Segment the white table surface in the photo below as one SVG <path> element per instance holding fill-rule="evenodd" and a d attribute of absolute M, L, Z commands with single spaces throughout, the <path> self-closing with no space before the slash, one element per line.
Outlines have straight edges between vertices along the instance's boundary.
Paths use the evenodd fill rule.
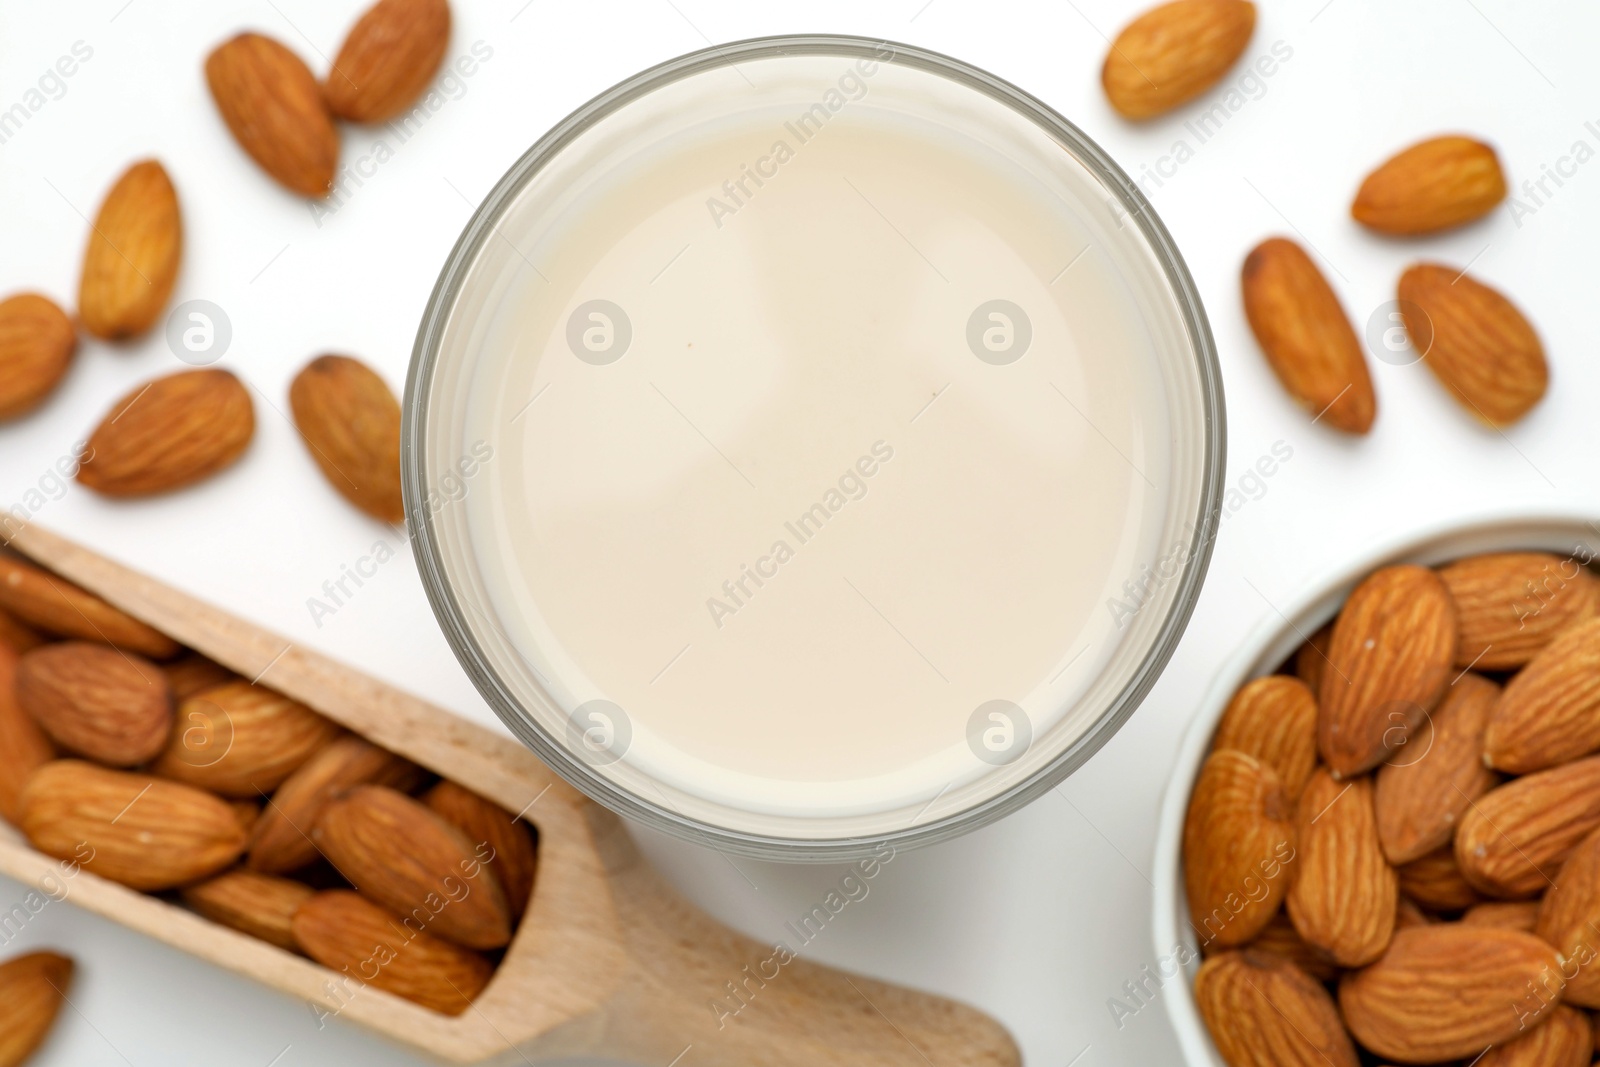
<path fill-rule="evenodd" d="M 1105 40 L 1141 6 L 1133 0 L 855 0 L 457 1 L 451 57 L 482 41 L 494 54 L 435 115 L 328 218 L 273 187 L 230 140 L 205 91 L 200 64 L 211 46 L 246 26 L 280 37 L 321 69 L 359 8 L 356 0 L 76 0 L 72 3 L 0 3 L 0 108 L 12 107 L 80 40 L 93 54 L 0 148 L 0 292 L 38 287 L 71 308 L 88 215 L 128 161 L 157 154 L 179 186 L 188 238 L 176 299 L 207 298 L 227 310 L 235 337 L 223 363 L 257 389 L 258 437 L 242 464 L 198 488 L 149 502 L 113 504 L 75 486 L 37 513 L 42 524 L 484 723 L 495 723 L 438 634 L 402 536 L 361 517 L 321 480 L 282 411 L 290 378 L 310 356 L 329 350 L 360 354 L 401 387 L 418 317 L 444 256 L 479 199 L 532 140 L 571 109 L 636 70 L 710 42 L 817 29 L 899 39 L 959 56 L 1018 83 L 1076 121 L 1134 174 L 1166 169 L 1153 201 L 1184 251 L 1211 314 L 1228 392 L 1230 484 L 1280 440 L 1294 456 L 1224 523 L 1209 579 L 1187 636 L 1147 704 L 1085 770 L 1023 812 L 957 842 L 901 856 L 808 952 L 816 959 L 962 997 L 1010 1025 L 1033 1066 L 1175 1063 L 1178 1054 L 1160 1001 L 1115 1024 L 1107 1001 L 1158 956 L 1150 934 L 1148 877 L 1159 796 L 1196 695 L 1227 651 L 1282 598 L 1381 534 L 1501 503 L 1600 508 L 1595 239 L 1600 230 L 1600 162 L 1585 161 L 1517 219 L 1507 209 L 1457 234 L 1406 245 L 1370 237 L 1347 220 L 1347 203 L 1365 170 L 1414 138 L 1458 128 L 1494 141 L 1516 186 L 1586 145 L 1600 151 L 1600 8 L 1574 0 L 1534 5 L 1502 0 L 1264 0 L 1250 60 L 1283 41 L 1293 53 L 1204 144 L 1182 124 L 1201 107 L 1134 129 L 1111 113 L 1097 86 Z M 1240 312 L 1236 275 L 1245 252 L 1265 235 L 1295 231 L 1317 249 L 1358 328 L 1392 293 L 1400 269 L 1420 256 L 1464 266 L 1511 293 L 1541 329 L 1554 367 L 1552 392 L 1531 417 L 1503 436 L 1472 424 L 1420 365 L 1373 364 L 1381 411 L 1372 435 L 1355 441 L 1310 424 L 1270 377 Z M 319 1032 L 306 1006 L 66 905 L 50 905 L 0 955 L 51 945 L 79 958 L 79 982 L 39 1067 L 191 1063 L 284 1066 L 419 1062 L 337 1021 Z M 0 506 L 14 505 L 130 385 L 180 367 L 159 333 L 123 349 L 86 342 L 63 389 L 39 414 L 0 429 Z M 675 882 L 716 916 L 766 941 L 815 901 L 839 871 L 741 862 L 645 834 L 644 846 Z M 381 538 L 401 552 L 319 629 L 305 601 Z M 358 165 L 389 134 L 347 130 L 343 160 Z M 0 878 L 0 909 L 22 899 L 23 887 Z M 1164 161 L 1181 138 L 1195 151 L 1179 167 Z"/>

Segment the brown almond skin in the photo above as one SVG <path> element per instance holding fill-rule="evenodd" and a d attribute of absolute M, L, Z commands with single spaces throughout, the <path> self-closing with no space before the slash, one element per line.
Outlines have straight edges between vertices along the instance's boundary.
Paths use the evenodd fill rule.
<path fill-rule="evenodd" d="M 1600 749 L 1600 619 L 1591 619 L 1563 632 L 1510 680 L 1489 721 L 1484 738 L 1484 759 L 1489 765 L 1513 774 L 1523 774 L 1563 764 Z"/>
<path fill-rule="evenodd" d="M 181 263 L 183 230 L 177 194 L 165 169 L 154 159 L 137 162 L 120 177 L 106 197 L 90 230 L 79 288 L 79 318 L 87 332 L 101 339 L 115 341 L 140 336 L 157 322 L 170 299 Z"/>
<path fill-rule="evenodd" d="M 1318 420 L 1347 433 L 1366 434 L 1376 417 L 1376 398 L 1363 349 L 1335 293 L 1308 254 L 1295 242 L 1277 236 L 1261 243 L 1246 257 L 1241 274 L 1244 308 L 1253 332 L 1272 369 L 1290 396 Z"/>
<path fill-rule="evenodd" d="M 1322 951 L 1306 943 L 1296 930 L 1287 915 L 1280 911 L 1264 929 L 1246 947 L 1251 951 L 1272 954 L 1289 960 L 1319 982 L 1328 982 L 1337 978 L 1341 970 Z"/>
<path fill-rule="evenodd" d="M 1310 779 L 1298 805 L 1297 838 L 1299 852 L 1295 876 L 1287 897 L 1287 911 L 1299 934 L 1311 945 L 1324 951 L 1340 966 L 1359 967 L 1380 957 L 1395 928 L 1399 889 L 1397 876 L 1382 855 L 1373 808 L 1373 785 L 1367 776 L 1341 783 L 1321 769 Z"/>
<path fill-rule="evenodd" d="M 253 405 L 247 388 L 232 373 L 214 368 L 178 372 L 149 382 L 120 398 L 89 437 L 88 450 L 76 478 L 80 483 L 104 495 L 114 497 L 142 497 L 171 491 L 201 481 L 234 463 L 248 447 L 255 428 Z"/>
<path fill-rule="evenodd" d="M 485 958 L 434 936 L 404 926 L 400 917 L 348 890 L 331 890 L 318 893 L 297 911 L 291 924 L 296 941 L 307 955 L 335 972 L 358 974 L 371 985 L 447 1015 L 461 1015 L 489 982 L 493 969 Z"/>
<path fill-rule="evenodd" d="M 361 784 L 386 785 L 404 791 L 421 781 L 422 771 L 408 761 L 354 735 L 340 737 L 315 753 L 280 785 L 253 830 L 247 862 L 251 869 L 271 873 L 286 873 L 307 866 L 320 856 L 309 836 L 331 799 Z"/>
<path fill-rule="evenodd" d="M 1567 1002 L 1592 1009 L 1600 1007 L 1600 830 L 1590 833 L 1568 857 L 1540 902 L 1525 902 L 1537 914 L 1533 931 L 1550 944 L 1569 962 L 1567 986 L 1562 998 Z"/>
<path fill-rule="evenodd" d="M 363 785 L 327 804 L 311 836 L 320 851 L 362 894 L 423 925 L 435 935 L 472 949 L 495 949 L 509 943 L 512 919 L 500 886 L 493 877 L 483 877 L 485 859 L 459 831 L 419 802 L 385 786 Z"/>
<path fill-rule="evenodd" d="M 18 655 L 46 642 L 45 637 L 7 611 L 0 609 L 0 645 Z"/>
<path fill-rule="evenodd" d="M 0 301 L 0 420 L 16 418 L 38 408 L 54 390 L 70 366 L 77 344 L 76 332 L 65 312 L 47 297 L 36 293 L 20 293 Z"/>
<path fill-rule="evenodd" d="M 241 679 L 188 698 L 178 709 L 178 725 L 151 770 L 158 775 L 194 785 L 228 797 L 254 797 L 270 793 L 320 749 L 339 736 L 342 728 L 304 705 L 265 687 L 255 686 Z"/>
<path fill-rule="evenodd" d="M 1590 1020 L 1584 1013 L 1561 1003 L 1543 1014 L 1548 1016 L 1529 1032 L 1518 1038 L 1490 1050 L 1477 1061 L 1476 1067 L 1587 1067 L 1591 1060 L 1594 1041 Z"/>
<path fill-rule="evenodd" d="M 0 1067 L 18 1067 L 28 1061 L 46 1040 L 71 986 L 75 968 L 71 958 L 52 952 L 35 952 L 14 957 L 0 964 Z"/>
<path fill-rule="evenodd" d="M 7 647 L 0 645 L 0 817 L 15 825 L 21 822 L 21 795 L 28 779 L 38 767 L 56 758 L 56 748 L 34 720 L 22 708 L 15 696 L 15 678 L 18 656 Z"/>
<path fill-rule="evenodd" d="M 1314 979 L 1285 958 L 1247 948 L 1220 954 L 1204 962 L 1194 981 L 1195 1002 L 1224 1061 L 1231 1067 L 1356 1067 L 1359 1060 L 1330 994 Z"/>
<path fill-rule="evenodd" d="M 169 889 L 205 878 L 232 864 L 242 852 L 246 836 L 229 804 L 202 790 L 140 774 L 110 770 L 77 760 L 59 760 L 43 766 L 31 777 L 23 793 L 23 831 L 36 849 L 58 859 L 81 864 L 84 869 L 135 889 L 153 891 Z"/>
<path fill-rule="evenodd" d="M 378 123 L 394 118 L 411 106 L 437 73 L 450 38 L 451 14 L 447 0 L 381 0 L 366 11 L 348 34 L 323 85 L 329 109 L 337 116 L 356 123 Z"/>
<path fill-rule="evenodd" d="M 1600 757 L 1592 757 L 1518 778 L 1496 788 L 1478 800 L 1459 823 L 1454 844 L 1456 859 L 1464 877 L 1481 892 L 1490 896 L 1511 899 L 1534 896 L 1552 885 L 1569 853 L 1600 824 Z"/>
<path fill-rule="evenodd" d="M 325 355 L 313 360 L 295 377 L 290 389 L 290 403 L 296 425 L 315 461 L 334 488 L 367 514 L 391 524 L 404 521 L 399 454 L 401 411 L 394 394 L 375 372 L 350 356 Z"/>
<path fill-rule="evenodd" d="M 1466 925 L 1489 926 L 1517 930 L 1527 933 L 1535 933 L 1540 905 L 1535 901 L 1491 901 L 1474 905 L 1463 913 L 1460 921 Z"/>
<path fill-rule="evenodd" d="M 1450 679 L 1456 644 L 1456 614 L 1444 584 L 1432 570 L 1411 564 L 1381 568 L 1360 583 L 1347 600 L 1335 624 L 1319 698 L 1319 751 L 1336 777 L 1349 777 L 1374 767 L 1413 734 L 1437 702 Z"/>
<path fill-rule="evenodd" d="M 243 680 L 232 671 L 197 653 L 189 652 L 180 658 L 166 664 L 162 668 L 175 699 L 179 701 L 228 683 Z"/>
<path fill-rule="evenodd" d="M 85 642 L 64 642 L 39 647 L 19 658 L 16 674 L 16 700 L 40 728 L 61 748 L 113 767 L 131 767 L 144 763 L 161 751 L 173 729 L 173 704 L 170 691 L 159 668 L 137 656 L 104 646 Z"/>
<path fill-rule="evenodd" d="M 1550 1013 L 1542 1007 L 1560 993 L 1560 965 L 1554 950 L 1539 938 L 1513 930 L 1443 923 L 1397 931 L 1385 956 L 1367 968 L 1347 974 L 1339 984 L 1339 1004 L 1350 1032 L 1361 1045 L 1378 1055 L 1401 1063 L 1426 1064 L 1473 1058 L 1490 1046 L 1519 1037 L 1525 1028 L 1541 1024 Z"/>
<path fill-rule="evenodd" d="M 1309 688 L 1313 694 L 1320 693 L 1322 676 L 1327 662 L 1327 650 L 1330 645 L 1333 625 L 1331 621 L 1318 630 L 1298 649 L 1294 658 L 1294 672 Z"/>
<path fill-rule="evenodd" d="M 1183 852 L 1186 891 L 1191 922 L 1201 943 L 1209 947 L 1230 947 L 1251 941 L 1271 920 L 1288 890 L 1290 867 L 1296 859 L 1291 807 L 1274 770 L 1254 757 L 1234 750 L 1214 751 L 1202 767 L 1191 796 L 1184 829 Z"/>
<path fill-rule="evenodd" d="M 1254 756 L 1276 770 L 1288 800 L 1297 799 L 1317 762 L 1317 706 L 1311 690 L 1297 678 L 1281 675 L 1270 675 L 1252 680 L 1237 692 L 1225 710 L 1213 742 L 1213 749 L 1234 749 Z"/>
<path fill-rule="evenodd" d="M 1456 861 L 1453 848 L 1447 846 L 1396 869 L 1402 893 L 1432 911 L 1443 913 L 1459 912 L 1478 904 L 1482 899 L 1475 888 L 1466 880 Z"/>
<path fill-rule="evenodd" d="M 156 660 L 166 659 L 176 654 L 181 646 L 162 633 L 135 619 L 96 596 L 57 576 L 13 557 L 0 555 L 0 606 L 32 626 L 57 636 L 99 642 Z"/>
<path fill-rule="evenodd" d="M 1483 763 L 1483 740 L 1486 726 L 1500 696 L 1500 687 L 1478 675 L 1467 671 L 1448 687 L 1445 696 L 1411 739 L 1377 771 L 1374 801 L 1378 830 L 1385 856 L 1391 864 L 1399 867 L 1450 843 L 1458 822 L 1471 803 L 1492 789 L 1500 779 Z"/>
<path fill-rule="evenodd" d="M 315 895 L 315 890 L 300 882 L 241 869 L 230 871 L 181 890 L 181 899 L 192 909 L 206 918 L 293 952 L 300 951 L 291 927 L 293 917 L 300 907 Z"/>
<path fill-rule="evenodd" d="M 1574 560 L 1543 552 L 1512 552 L 1473 556 L 1438 568 L 1457 610 L 1458 634 L 1456 666 L 1490 671 L 1514 669 L 1526 664 L 1564 630 L 1600 614 L 1600 579 Z"/>
<path fill-rule="evenodd" d="M 537 856 L 534 835 L 507 810 L 454 782 L 440 781 L 425 795 L 424 801 L 430 809 L 461 832 L 474 847 L 486 844 L 493 850 L 494 859 L 486 862 L 487 869 L 499 880 L 514 922 L 520 922 L 531 900 L 537 872 Z"/>
<path fill-rule="evenodd" d="M 1549 370 L 1542 343 L 1532 325 L 1505 296 L 1456 269 L 1436 264 L 1418 264 L 1408 269 L 1399 280 L 1398 295 L 1401 314 L 1414 349 L 1423 355 L 1425 364 L 1470 414 L 1491 427 L 1504 427 L 1516 422 L 1541 400 L 1548 388 Z"/>
<path fill-rule="evenodd" d="M 1495 150 L 1487 144 L 1466 137 L 1445 136 L 1419 142 L 1389 159 L 1365 179 L 1352 206 L 1352 218 L 1371 229 L 1391 236 L 1409 236 L 1432 233 L 1462 225 L 1485 216 L 1504 199 L 1508 188 Z"/>
<path fill-rule="evenodd" d="M 299 57 L 276 40 L 254 33 L 242 33 L 219 46 L 206 60 L 205 73 L 208 87 L 225 123 L 243 149 L 272 177 L 290 191 L 311 198 L 325 197 L 332 188 L 339 155 L 339 137 L 314 76 Z"/>
<path fill-rule="evenodd" d="M 1158 116 L 1202 94 L 1219 81 L 1241 56 L 1253 33 L 1256 17 L 1255 5 L 1244 0 L 1176 0 L 1145 12 L 1122 30 L 1113 42 L 1102 69 L 1102 85 L 1110 103 L 1125 119 L 1142 120 Z"/>

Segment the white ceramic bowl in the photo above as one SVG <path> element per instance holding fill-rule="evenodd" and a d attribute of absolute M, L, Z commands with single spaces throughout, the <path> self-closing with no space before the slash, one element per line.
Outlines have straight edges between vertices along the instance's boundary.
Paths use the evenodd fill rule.
<path fill-rule="evenodd" d="M 1200 1016 L 1192 992 L 1193 976 L 1199 965 L 1198 942 L 1188 921 L 1181 860 L 1182 833 L 1189 797 L 1218 722 L 1232 695 L 1249 679 L 1274 672 L 1307 637 L 1332 618 L 1356 584 L 1377 567 L 1404 561 L 1432 565 L 1479 553 L 1524 549 L 1571 553 L 1580 546 L 1590 554 L 1600 554 L 1600 522 L 1574 511 L 1511 515 L 1499 513 L 1452 521 L 1380 543 L 1351 563 L 1314 582 L 1261 623 L 1220 671 L 1203 697 L 1184 738 L 1162 805 L 1155 852 L 1153 933 L 1157 960 L 1176 960 L 1181 946 L 1190 962 L 1162 991 L 1189 1067 L 1225 1067 Z"/>

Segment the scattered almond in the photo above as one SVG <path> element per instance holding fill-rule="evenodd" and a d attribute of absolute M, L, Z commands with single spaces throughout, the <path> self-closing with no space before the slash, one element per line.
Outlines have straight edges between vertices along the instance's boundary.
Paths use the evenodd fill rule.
<path fill-rule="evenodd" d="M 1568 762 L 1600 749 L 1600 619 L 1591 619 L 1564 631 L 1510 680 L 1488 723 L 1484 741 L 1483 759 L 1490 765 L 1513 774 L 1523 774 Z"/>
<path fill-rule="evenodd" d="M 1317 705 L 1311 690 L 1299 679 L 1283 675 L 1270 675 L 1255 679 L 1243 686 L 1230 702 L 1219 724 L 1212 746 L 1217 749 L 1234 749 L 1254 756 L 1275 770 L 1289 800 L 1298 798 L 1317 761 Z"/>
<path fill-rule="evenodd" d="M 69 318 L 54 302 L 37 293 L 21 293 L 0 301 L 0 420 L 18 417 L 38 407 L 59 383 L 69 367 L 77 342 L 75 330 Z"/>
<path fill-rule="evenodd" d="M 537 873 L 537 854 L 533 837 L 526 826 L 508 811 L 456 783 L 446 780 L 436 784 L 423 798 L 427 806 L 462 833 L 475 849 L 486 844 L 492 851 L 493 859 L 485 861 L 489 872 L 499 881 L 514 922 L 520 922 L 530 902 Z"/>
<path fill-rule="evenodd" d="M 1365 179 L 1352 206 L 1352 216 L 1365 226 L 1385 234 L 1403 236 L 1431 233 L 1461 225 L 1486 215 L 1505 198 L 1507 187 L 1496 152 L 1487 144 L 1462 136 L 1444 136 L 1420 142 L 1391 158 Z"/>
<path fill-rule="evenodd" d="M 78 482 L 110 497 L 135 497 L 163 493 L 202 480 L 236 461 L 251 441 L 255 427 L 252 401 L 245 386 L 232 373 L 217 369 L 197 369 L 158 378 L 120 398 L 89 438 L 89 449 L 77 475 Z"/>
<path fill-rule="evenodd" d="M 1553 885 L 1562 863 L 1583 838 L 1600 825 L 1600 755 L 1518 778 L 1494 789 L 1478 800 L 1461 820 L 1454 843 L 1457 862 L 1467 880 L 1485 894 L 1503 898 L 1529 897 Z"/>
<path fill-rule="evenodd" d="M 180 896 L 187 905 L 204 917 L 293 952 L 300 951 L 290 926 L 296 911 L 316 894 L 312 888 L 300 882 L 246 870 L 233 870 L 181 890 Z"/>
<path fill-rule="evenodd" d="M 1255 757 L 1233 750 L 1218 750 L 1207 759 L 1192 793 L 1184 830 L 1185 883 L 1191 922 L 1201 942 L 1222 947 L 1244 944 L 1252 939 L 1270 922 L 1288 890 L 1288 867 L 1296 858 L 1291 809 L 1275 771 Z"/>
<path fill-rule="evenodd" d="M 135 619 L 96 596 L 56 576 L 13 557 L 0 554 L 0 606 L 33 626 L 58 636 L 100 642 L 157 660 L 169 658 L 179 651 L 178 644 L 160 632 Z"/>
<path fill-rule="evenodd" d="M 153 159 L 135 163 L 119 178 L 103 202 L 91 229 L 85 254 L 79 292 L 79 317 L 86 331 L 104 340 L 119 340 L 144 334 L 160 317 L 172 294 L 181 261 L 183 232 L 177 194 L 163 166 Z"/>
<path fill-rule="evenodd" d="M 228 797 L 253 797 L 271 792 L 317 751 L 340 734 L 340 727 L 302 704 L 269 689 L 238 680 L 191 697 L 178 708 L 178 725 L 152 769 L 156 774 L 210 790 Z"/>
<path fill-rule="evenodd" d="M 1223 953 L 1205 962 L 1195 978 L 1195 1000 L 1224 1061 L 1232 1067 L 1356 1067 L 1360 1062 L 1327 989 L 1284 957 L 1248 949 Z"/>
<path fill-rule="evenodd" d="M 1456 605 L 1459 638 L 1455 666 L 1490 671 L 1521 668 L 1566 629 L 1600 614 L 1600 580 L 1576 561 L 1543 552 L 1511 552 L 1473 556 L 1441 567 L 1439 573 Z"/>
<path fill-rule="evenodd" d="M 279 42 L 257 33 L 242 33 L 219 46 L 206 60 L 205 73 L 210 92 L 227 126 L 241 146 L 272 177 L 294 193 L 315 198 L 325 197 L 332 188 L 339 154 L 339 137 L 314 76 L 299 57 Z"/>
<path fill-rule="evenodd" d="M 447 0 L 381 0 L 366 11 L 348 34 L 325 81 L 324 92 L 331 112 L 354 123 L 379 123 L 393 118 L 408 109 L 437 73 L 450 38 L 451 14 Z"/>
<path fill-rule="evenodd" d="M 319 468 L 334 487 L 357 507 L 384 522 L 399 523 L 405 518 L 400 483 L 399 449 L 401 414 L 398 402 L 383 380 L 367 366 L 349 356 L 325 355 L 313 360 L 294 379 L 289 394 L 295 422 Z"/>
<path fill-rule="evenodd" d="M 162 749 L 172 731 L 173 715 L 171 695 L 160 669 L 140 657 L 106 646 L 83 642 L 66 642 L 42 646 L 23 655 L 17 665 L 15 690 L 18 703 L 48 736 L 63 749 L 115 767 L 130 767 L 146 762 Z"/>
<path fill-rule="evenodd" d="M 0 963 L 0 1067 L 21 1067 L 46 1040 L 70 988 L 74 972 L 74 963 L 70 958 L 53 952 L 32 952 Z"/>
<path fill-rule="evenodd" d="M 1297 815 L 1297 861 L 1295 875 L 1287 896 L 1287 911 L 1298 932 L 1310 945 L 1322 949 L 1340 966 L 1357 968 L 1381 956 L 1394 930 L 1399 887 L 1397 877 L 1383 857 L 1373 810 L 1373 786 L 1370 778 L 1362 777 L 1341 784 L 1323 770 L 1313 775 L 1300 799 Z"/>
<path fill-rule="evenodd" d="M 1254 32 L 1256 7 L 1245 0 L 1174 0 L 1145 12 L 1122 30 L 1113 42 L 1102 69 L 1102 86 L 1112 106 L 1127 119 L 1142 120 L 1161 114 L 1193 99 L 1217 83 L 1240 57 Z"/>
<path fill-rule="evenodd" d="M 0 816 L 13 824 L 20 824 L 22 791 L 34 770 L 56 757 L 55 746 L 16 700 L 14 687 L 18 656 L 7 647 L 0 644 Z"/>

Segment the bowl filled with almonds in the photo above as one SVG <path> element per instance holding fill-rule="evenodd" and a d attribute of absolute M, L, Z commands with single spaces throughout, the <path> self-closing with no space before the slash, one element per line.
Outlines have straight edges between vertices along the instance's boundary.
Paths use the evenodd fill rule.
<path fill-rule="evenodd" d="M 1579 515 L 1480 517 L 1397 539 L 1280 606 L 1219 673 L 1184 741 L 1162 810 L 1157 850 L 1154 930 L 1168 1005 L 1188 1063 L 1210 1067 L 1378 1063 L 1587 1064 L 1595 1048 L 1591 1011 L 1600 1007 L 1600 668 L 1600 528 Z"/>

